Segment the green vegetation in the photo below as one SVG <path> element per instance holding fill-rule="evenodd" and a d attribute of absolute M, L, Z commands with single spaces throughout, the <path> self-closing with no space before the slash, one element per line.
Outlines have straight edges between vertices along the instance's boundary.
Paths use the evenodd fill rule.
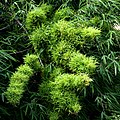
<path fill-rule="evenodd" d="M 9 119 L 10 120 L 84 120 L 120 120 L 120 44 L 120 30 L 113 26 L 120 24 L 120 5 L 119 0 L 45 0 L 4 0 L 0 2 L 0 75 L 0 96 L 1 94 L 0 103 L 0 118 L 3 120 Z"/>
<path fill-rule="evenodd" d="M 20 68 L 17 68 L 17 71 L 12 75 L 10 80 L 9 87 L 8 86 L 6 93 L 5 91 L 5 95 L 7 99 L 9 102 L 10 103 L 14 105 L 19 104 L 20 102 L 21 97 L 22 99 L 22 95 L 25 90 L 24 89 L 28 82 L 31 76 L 33 76 L 33 72 L 37 72 L 35 71 L 38 70 L 40 68 L 40 64 L 38 60 L 38 57 L 34 55 L 27 55 L 24 59 L 25 64 L 18 67 Z"/>

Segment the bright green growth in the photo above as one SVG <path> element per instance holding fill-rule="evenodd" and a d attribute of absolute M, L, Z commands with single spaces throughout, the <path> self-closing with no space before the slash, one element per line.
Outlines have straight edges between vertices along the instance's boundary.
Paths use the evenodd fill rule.
<path fill-rule="evenodd" d="M 96 29 L 92 27 L 84 28 L 75 25 L 74 22 L 70 21 L 68 21 L 61 19 L 63 20 L 58 20 L 58 21 L 52 24 L 51 23 L 48 25 L 43 25 L 39 28 L 38 28 L 31 33 L 30 38 L 31 42 L 34 47 L 35 51 L 37 51 L 37 53 L 40 49 L 44 49 L 49 51 L 50 53 L 52 49 L 52 53 L 55 47 L 61 45 L 59 44 L 64 44 L 63 41 L 66 42 L 67 42 L 68 45 L 73 47 L 74 49 L 79 46 L 80 50 L 86 42 L 93 42 L 94 38 L 98 35 L 100 35 L 100 30 Z M 59 42 L 62 41 L 62 43 Z"/>
<path fill-rule="evenodd" d="M 59 68 L 54 68 L 52 74 L 51 72 L 50 77 L 53 81 L 55 77 L 60 75 L 64 73 L 64 68 L 63 70 L 60 66 Z"/>
<path fill-rule="evenodd" d="M 71 22 L 63 20 L 60 20 L 54 24 L 57 31 L 58 30 L 60 33 L 61 37 L 62 37 L 68 34 L 68 33 L 67 29 L 73 27 L 73 24 Z"/>
<path fill-rule="evenodd" d="M 47 47 L 46 46 L 48 43 L 50 34 L 50 30 L 44 25 L 42 25 L 41 28 L 37 28 L 36 30 L 31 33 L 30 38 L 31 42 L 34 47 L 34 48 L 36 51 L 40 49 L 41 48 Z"/>
<path fill-rule="evenodd" d="M 90 38 L 92 41 L 96 36 L 100 35 L 101 31 L 95 28 L 91 27 L 85 28 L 87 27 L 83 28 L 81 32 L 81 36 L 84 38 Z"/>
<path fill-rule="evenodd" d="M 43 25 L 41 24 L 45 22 L 47 18 L 44 11 L 40 8 L 36 8 L 35 10 L 28 13 L 26 21 L 26 26 L 28 30 L 35 29 L 37 27 Z"/>
<path fill-rule="evenodd" d="M 14 85 L 13 86 L 9 86 L 6 92 L 5 91 L 5 95 L 7 99 L 10 104 L 15 105 L 20 103 L 20 99 L 22 98 L 24 90 L 24 86 L 23 88 L 24 85 L 19 83 L 14 83 Z"/>
<path fill-rule="evenodd" d="M 79 46 L 83 45 L 84 42 L 85 44 L 85 40 L 81 39 L 81 30 L 80 26 L 78 29 L 78 27 L 76 28 L 72 22 L 63 20 L 61 20 L 53 24 L 47 25 L 43 25 L 39 28 L 38 28 L 34 31 L 31 33 L 30 38 L 31 42 L 33 45 L 35 50 L 38 50 L 42 48 L 44 49 L 45 48 L 50 47 L 49 51 L 51 51 L 51 48 L 55 46 L 55 44 L 58 44 L 61 40 L 65 41 L 70 42 L 70 43 L 72 46 L 81 45 Z"/>
<path fill-rule="evenodd" d="M 35 71 L 39 71 L 41 67 L 39 60 L 39 57 L 37 55 L 31 54 L 29 56 L 29 54 L 25 56 L 24 59 L 24 63 L 29 66 L 31 67 L 29 68 L 31 68 Z"/>
<path fill-rule="evenodd" d="M 25 92 L 25 87 L 27 84 L 30 78 L 33 74 L 33 70 L 27 65 L 21 65 L 17 70 L 11 77 L 9 87 L 8 86 L 6 93 L 5 91 L 5 95 L 6 97 L 9 102 L 10 103 L 14 105 L 19 104 L 21 98 L 22 98 L 24 90 Z"/>
<path fill-rule="evenodd" d="M 74 15 L 74 11 L 68 7 L 64 8 L 63 8 L 56 11 L 53 19 L 55 21 L 62 20 L 60 19 L 70 20 Z"/>
<path fill-rule="evenodd" d="M 26 55 L 26 57 L 24 57 L 24 62 L 25 64 L 18 67 L 16 72 L 11 76 L 10 81 L 9 87 L 8 87 L 6 92 L 5 93 L 6 99 L 7 97 L 8 102 L 14 105 L 15 105 L 20 103 L 20 99 L 21 99 L 25 90 L 26 85 L 27 85 L 30 78 L 34 73 L 35 72 L 39 70 L 40 70 L 40 65 L 39 61 L 38 56 L 31 54 L 32 55 L 28 55 L 30 54 Z"/>
<path fill-rule="evenodd" d="M 47 19 L 47 15 L 49 12 L 51 8 L 51 6 L 46 4 L 44 4 L 40 7 L 38 7 L 31 11 L 27 14 L 26 23 L 26 25 L 27 29 L 31 31 L 32 30 L 36 28 L 37 28 L 43 24 L 41 23 L 45 23 Z"/>
<path fill-rule="evenodd" d="M 39 7 L 44 11 L 45 11 L 46 15 L 49 15 L 52 9 L 52 6 L 49 4 L 48 6 L 45 2 L 45 4 L 43 4 Z"/>
<path fill-rule="evenodd" d="M 33 71 L 29 66 L 25 64 L 26 65 L 22 65 L 17 68 L 17 71 L 22 74 L 28 75 L 30 78 L 33 74 Z"/>
<path fill-rule="evenodd" d="M 58 39 L 65 40 L 69 42 L 73 45 L 75 46 L 78 45 L 83 45 L 84 42 L 85 44 L 85 40 L 81 39 L 81 31 L 82 31 L 81 27 L 79 27 L 75 26 L 75 25 L 72 21 L 60 20 L 54 24 L 54 29 L 56 29 L 56 33 L 60 33 L 57 35 L 59 36 Z"/>
<path fill-rule="evenodd" d="M 64 69 L 60 68 L 54 68 L 51 74 L 50 73 L 50 78 L 47 78 L 49 79 L 41 83 L 39 88 L 39 92 L 41 96 L 45 96 L 49 101 L 51 99 L 50 94 L 52 88 L 50 83 L 49 85 L 50 80 L 52 83 L 52 80 L 53 82 L 55 77 L 60 75 L 64 73 Z"/>
<path fill-rule="evenodd" d="M 50 83 L 52 84 L 53 87 L 54 85 L 54 89 L 69 90 L 67 91 L 72 90 L 73 90 L 73 91 L 77 89 L 77 90 L 81 90 L 84 86 L 88 86 L 89 84 L 92 80 L 93 79 L 89 78 L 87 74 L 82 74 L 82 73 L 77 75 L 71 74 L 63 74 L 56 77 L 54 82 Z"/>
<path fill-rule="evenodd" d="M 43 62 L 44 60 L 44 56 L 46 56 L 51 59 L 47 61 L 46 59 L 45 64 L 47 63 L 47 65 L 52 63 L 54 67 L 53 71 L 46 77 L 42 76 L 44 81 L 40 84 L 39 91 L 40 95 L 49 103 L 48 109 L 51 111 L 49 115 L 50 115 L 50 120 L 58 120 L 61 114 L 63 114 L 65 111 L 71 113 L 77 113 L 81 110 L 81 106 L 80 99 L 77 94 L 79 91 L 79 95 L 80 97 L 80 93 L 85 87 L 89 86 L 89 85 L 92 80 L 93 79 L 89 78 L 89 74 L 93 74 L 95 70 L 97 62 L 96 61 L 93 57 L 87 57 L 84 55 L 75 51 L 80 51 L 87 42 L 93 42 L 96 36 L 100 35 L 101 31 L 95 28 L 91 27 L 84 27 L 86 26 L 80 24 L 79 22 L 77 25 L 77 18 L 75 18 L 73 10 L 67 7 L 67 8 L 57 10 L 51 20 L 47 18 L 47 14 L 50 9 L 45 8 L 46 5 L 43 5 L 38 9 L 40 12 L 34 11 L 34 10 L 30 12 L 36 14 L 39 16 L 41 11 L 42 11 L 43 15 L 42 14 L 43 19 L 37 21 L 36 23 L 37 27 L 32 26 L 37 29 L 34 29 L 29 36 L 32 44 L 34 47 L 36 53 L 39 53 L 42 48 Z M 30 66 L 33 70 L 37 71 L 40 70 L 41 66 L 38 59 L 38 56 L 32 55 L 27 55 L 24 59 L 24 63 Z M 37 19 L 33 16 L 34 18 L 31 19 Z M 29 15 L 30 13 L 28 13 L 28 17 Z M 46 23 L 47 20 L 47 25 Z"/>
<path fill-rule="evenodd" d="M 59 64 L 66 66 L 68 61 L 69 61 L 69 57 L 72 55 L 70 54 L 74 51 L 74 47 L 73 49 L 72 46 L 66 41 L 60 41 L 57 45 L 56 43 L 56 47 L 55 45 L 51 51 L 52 55 L 53 62 L 54 61 L 57 65 L 61 65 Z"/>
<path fill-rule="evenodd" d="M 87 74 L 81 74 L 77 75 L 71 74 L 60 74 L 54 78 L 54 81 L 52 78 L 52 81 L 46 82 L 44 82 L 44 83 L 40 85 L 40 93 L 43 93 L 44 96 L 47 96 L 47 98 L 49 101 L 50 102 L 54 105 L 53 108 L 54 108 L 53 111 L 55 111 L 59 114 L 57 116 L 63 111 L 67 111 L 71 113 L 74 112 L 74 113 L 78 113 L 81 109 L 81 105 L 80 105 L 78 96 L 77 96 L 75 91 L 79 91 L 79 92 L 85 87 L 89 85 L 92 80 Z M 53 117 L 51 113 L 50 116 L 51 119 Z"/>
<path fill-rule="evenodd" d="M 97 63 L 94 57 L 86 57 L 86 55 L 81 54 L 78 52 L 74 52 L 71 57 L 70 61 L 68 65 L 69 65 L 70 69 L 71 70 L 76 73 L 85 73 L 90 74 L 94 73 L 96 66 Z"/>
<path fill-rule="evenodd" d="M 88 75 L 93 73 L 96 67 L 96 60 L 92 57 L 87 57 L 84 55 L 78 52 L 76 52 L 77 48 L 77 47 L 81 49 L 86 42 L 94 40 L 95 37 L 100 34 L 100 31 L 92 27 L 87 27 L 89 28 L 82 27 L 82 25 L 78 25 L 74 24 L 74 21 L 70 21 L 68 20 L 71 15 L 72 15 L 73 11 L 68 8 L 64 8 L 66 9 L 59 10 L 56 12 L 53 18 L 53 22 L 52 22 L 48 25 L 45 24 L 40 26 L 40 28 L 38 28 L 31 33 L 30 38 L 31 42 L 33 45 L 35 50 L 38 51 L 42 48 L 43 49 L 50 53 L 50 58 L 52 61 L 56 69 L 55 68 L 51 74 L 50 72 L 50 77 L 45 81 L 43 81 L 40 85 L 39 91 L 41 96 L 44 96 L 46 101 L 50 103 L 53 107 L 47 108 L 54 112 L 50 112 L 50 120 L 55 120 L 59 119 L 59 115 L 66 111 L 70 113 L 78 113 L 81 109 L 80 100 L 78 96 L 77 95 L 76 91 L 81 92 L 84 88 L 85 87 L 89 86 L 89 85 L 92 80 Z M 70 74 L 69 72 L 75 73 L 77 74 Z M 35 63 L 32 61 L 28 63 Z M 69 9 L 71 11 L 66 11 Z M 66 71 L 70 71 L 66 73 L 65 74 Z M 63 15 L 58 15 L 61 14 Z"/>
<path fill-rule="evenodd" d="M 79 101 L 77 100 L 79 100 L 75 93 L 70 92 L 68 91 L 64 91 L 64 92 L 58 89 L 59 90 L 55 90 L 51 91 L 51 98 L 53 102 L 53 104 L 57 107 L 55 108 L 59 111 L 57 112 L 61 112 L 63 109 L 65 111 L 78 113 L 79 111 L 80 109 L 81 111 L 81 106 L 79 105 Z"/>

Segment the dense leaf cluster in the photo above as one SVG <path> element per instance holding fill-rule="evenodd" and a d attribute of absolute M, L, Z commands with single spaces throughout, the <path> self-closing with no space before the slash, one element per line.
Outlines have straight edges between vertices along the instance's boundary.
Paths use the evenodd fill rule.
<path fill-rule="evenodd" d="M 79 98 L 75 91 L 77 91 L 81 92 L 84 88 L 85 87 L 89 85 L 92 80 L 90 79 L 88 74 L 93 74 L 96 67 L 96 63 L 97 63 L 94 57 L 86 57 L 85 55 L 81 54 L 80 55 L 80 50 L 86 42 L 90 42 L 95 40 L 96 36 L 100 35 L 101 31 L 95 28 L 91 27 L 86 27 L 83 25 L 78 25 L 73 21 L 76 21 L 73 14 L 72 15 L 74 19 L 72 20 L 68 19 L 69 14 L 73 12 L 73 10 L 69 8 L 64 8 L 56 11 L 54 16 L 50 19 L 44 19 L 45 22 L 40 21 L 41 16 L 45 18 L 44 16 L 37 14 L 37 9 L 41 10 L 43 10 L 42 13 L 46 12 L 46 16 L 48 15 L 47 14 L 46 10 L 50 10 L 50 6 L 46 4 L 44 4 L 40 7 L 33 10 L 28 13 L 26 21 L 27 21 L 27 27 L 30 32 L 30 39 L 32 44 L 33 44 L 35 51 L 38 54 L 43 48 L 43 52 L 41 53 L 42 61 L 45 64 L 54 64 L 55 69 L 56 68 L 58 67 L 64 70 L 63 74 L 62 74 L 55 76 L 51 79 L 52 78 L 47 78 L 48 80 L 43 81 L 43 82 L 40 86 L 40 91 L 39 91 L 42 96 L 48 95 L 46 101 L 50 101 L 50 103 L 54 106 L 49 108 L 48 109 L 56 113 L 56 111 L 58 116 L 64 112 L 62 111 L 67 111 L 70 113 L 75 112 L 73 113 L 78 113 L 80 109 L 81 111 L 81 106 L 79 103 Z M 33 32 L 32 32 L 30 27 L 28 27 L 29 25 L 34 26 L 34 23 L 31 21 L 37 21 L 36 27 L 34 27 Z M 50 119 L 52 118 L 54 114 L 53 115 L 50 111 Z M 34 17 L 35 13 L 37 17 L 37 18 Z M 42 9 L 44 7 L 43 6 L 47 9 Z M 44 80 L 44 76 L 42 76 L 43 78 Z M 68 12 L 71 11 L 70 13 Z M 78 22 L 79 24 L 79 19 Z M 43 60 L 46 59 L 45 61 Z"/>
<path fill-rule="evenodd" d="M 120 24 L 120 5 L 119 0 L 1 0 L 0 3 L 0 93 L 1 97 L 0 102 L 0 118 L 3 120 L 9 119 L 10 120 L 22 120 L 26 119 L 33 120 L 48 120 L 46 119 L 55 120 L 120 120 L 120 61 L 120 31 L 117 26 Z"/>
<path fill-rule="evenodd" d="M 5 95 L 7 99 L 12 105 L 16 105 L 20 103 L 20 99 L 22 98 L 23 94 L 25 91 L 25 87 L 26 87 L 31 76 L 33 76 L 33 75 L 35 72 L 36 71 L 40 69 L 40 64 L 37 56 L 33 55 L 28 55 L 24 58 L 24 62 L 25 64 L 18 67 L 16 72 L 12 75 L 10 80 L 9 87 L 8 86 L 6 93 L 5 91 Z"/>

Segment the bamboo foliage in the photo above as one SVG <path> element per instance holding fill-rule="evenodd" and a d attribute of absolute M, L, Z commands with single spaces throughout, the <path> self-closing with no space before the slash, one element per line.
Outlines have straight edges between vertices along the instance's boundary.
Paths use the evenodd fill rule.
<path fill-rule="evenodd" d="M 51 102 L 49 103 L 54 105 L 51 107 L 47 109 L 54 111 L 49 113 L 50 119 L 55 119 L 52 115 L 56 114 L 56 120 L 59 119 L 60 114 L 64 114 L 63 113 L 62 111 L 66 111 L 70 113 L 76 113 L 76 114 L 81 110 L 81 106 L 79 102 L 79 98 L 75 91 L 82 91 L 85 87 L 89 86 L 89 85 L 92 80 L 93 79 L 89 78 L 89 73 L 90 75 L 95 72 L 94 71 L 96 67 L 97 62 L 94 59 L 94 57 L 86 57 L 85 55 L 81 54 L 80 53 L 80 49 L 76 49 L 76 46 L 80 46 L 81 49 L 85 42 L 89 40 L 89 42 L 94 40 L 97 36 L 99 36 L 101 31 L 97 29 L 92 27 L 88 27 L 88 28 L 80 26 L 76 26 L 76 24 L 74 24 L 74 19 L 73 21 L 68 19 L 66 21 L 65 17 L 67 16 L 67 13 L 66 8 L 60 10 L 55 13 L 55 18 L 54 16 L 52 20 L 47 19 L 48 21 L 52 21 L 45 24 L 44 22 L 40 24 L 36 30 L 32 32 L 31 31 L 30 38 L 31 42 L 34 46 L 35 52 L 39 53 L 40 49 L 44 49 L 43 54 L 42 52 L 42 57 L 48 58 L 50 59 L 49 61 L 53 62 L 55 68 L 56 67 L 60 67 L 65 73 L 61 74 L 57 76 L 55 75 L 52 79 L 50 78 L 46 78 L 51 80 L 45 81 L 40 85 L 39 91 L 42 96 L 46 96 L 47 93 L 47 99 L 44 100 Z M 65 15 L 58 18 L 56 15 L 62 13 L 63 10 Z M 53 55 L 51 56 L 43 56 L 48 52 Z M 28 13 L 27 20 L 30 19 Z M 71 12 L 73 10 L 69 8 L 68 8 Z M 76 74 L 71 74 L 72 71 Z M 46 4 L 46 8 L 49 7 Z M 69 69 L 71 72 L 67 72 Z M 44 64 L 46 64 L 43 59 Z M 43 78 L 44 80 L 44 75 Z"/>
<path fill-rule="evenodd" d="M 1 97 L 0 102 L 0 118 L 3 120 L 9 119 L 10 120 L 22 120 L 26 119 L 33 120 L 48 120 L 46 119 L 55 120 L 119 120 L 120 112 L 120 77 L 119 79 L 120 73 L 120 33 L 119 29 L 120 19 L 120 5 L 119 0 L 1 0 L 0 3 L 0 66 L 0 93 Z"/>
<path fill-rule="evenodd" d="M 37 68 L 37 71 L 39 67 L 40 69 L 40 64 L 38 60 L 38 57 L 34 55 L 28 55 L 24 58 L 25 64 L 18 67 L 20 68 L 17 68 L 17 71 L 11 76 L 9 86 L 7 89 L 8 90 L 4 93 L 9 103 L 12 103 L 10 104 L 15 105 L 20 104 L 20 100 L 23 96 L 23 94 L 30 78 L 31 78 L 32 75 L 33 77 L 34 72 Z"/>

